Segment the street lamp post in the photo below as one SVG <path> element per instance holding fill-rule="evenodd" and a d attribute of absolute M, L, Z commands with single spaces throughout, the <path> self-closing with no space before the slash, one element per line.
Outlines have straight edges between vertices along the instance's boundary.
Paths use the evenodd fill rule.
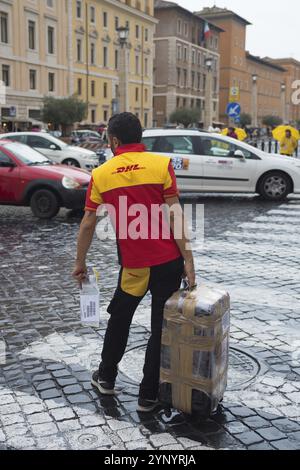
<path fill-rule="evenodd" d="M 281 109 L 282 115 L 282 119 L 284 124 L 288 123 L 287 122 L 286 109 L 286 86 L 283 82 L 281 85 L 281 103 L 282 111 Z"/>
<path fill-rule="evenodd" d="M 213 69 L 212 67 L 213 63 L 213 59 L 211 57 L 207 57 L 205 60 L 206 69 L 207 69 L 206 79 L 205 100 L 205 108 L 204 125 L 204 129 L 209 129 L 212 125 L 213 118 L 212 101 L 212 73 Z"/>
<path fill-rule="evenodd" d="M 129 110 L 128 101 L 128 65 L 127 46 L 127 42 L 129 34 L 129 27 L 119 27 L 117 29 L 119 40 L 120 48 L 119 75 L 119 112 L 125 112 Z"/>
<path fill-rule="evenodd" d="M 254 127 L 258 127 L 258 97 L 257 80 L 258 78 L 256 74 L 253 74 L 252 77 L 252 124 Z"/>

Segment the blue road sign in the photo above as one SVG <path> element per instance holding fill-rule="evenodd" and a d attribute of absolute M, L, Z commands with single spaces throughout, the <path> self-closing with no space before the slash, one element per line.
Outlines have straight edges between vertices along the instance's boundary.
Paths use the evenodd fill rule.
<path fill-rule="evenodd" d="M 241 111 L 241 107 L 239 103 L 229 103 L 226 110 L 226 114 L 231 118 L 236 118 L 240 116 Z"/>

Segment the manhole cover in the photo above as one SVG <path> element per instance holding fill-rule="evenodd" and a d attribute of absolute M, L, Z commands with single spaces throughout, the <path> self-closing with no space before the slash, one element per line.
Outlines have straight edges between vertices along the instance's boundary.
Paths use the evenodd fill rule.
<path fill-rule="evenodd" d="M 245 387 L 256 378 L 260 371 L 261 367 L 257 359 L 247 352 L 243 350 L 231 347 L 229 357 L 228 390 L 239 390 Z M 127 382 L 134 384 L 138 384 L 142 379 L 142 373 L 144 362 L 146 346 L 144 345 L 130 350 L 126 353 L 120 365 L 120 370 L 124 377 L 122 378 Z"/>
<path fill-rule="evenodd" d="M 98 437 L 92 434 L 84 434 L 80 436 L 79 435 L 78 441 L 80 444 L 84 446 L 91 445 L 97 442 L 98 438 Z"/>

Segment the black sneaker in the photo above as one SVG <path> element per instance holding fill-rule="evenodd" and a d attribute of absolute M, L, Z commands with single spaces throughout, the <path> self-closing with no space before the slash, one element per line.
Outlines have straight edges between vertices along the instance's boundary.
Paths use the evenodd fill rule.
<path fill-rule="evenodd" d="M 114 383 L 104 381 L 103 382 L 99 376 L 99 372 L 97 371 L 93 373 L 92 377 L 91 384 L 98 389 L 101 394 L 106 395 L 116 395 L 117 392 L 116 392 Z"/>
<path fill-rule="evenodd" d="M 160 403 L 158 399 L 156 400 L 149 400 L 141 398 L 139 398 L 138 403 L 137 411 L 146 413 L 154 411 L 154 410 L 160 406 Z"/>

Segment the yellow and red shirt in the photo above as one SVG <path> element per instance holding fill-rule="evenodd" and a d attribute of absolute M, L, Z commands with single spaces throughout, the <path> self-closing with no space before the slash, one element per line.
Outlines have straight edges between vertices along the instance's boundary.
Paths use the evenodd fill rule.
<path fill-rule="evenodd" d="M 177 196 L 178 192 L 175 173 L 170 158 L 147 153 L 144 144 L 135 144 L 133 145 L 125 145 L 117 149 L 116 157 L 108 161 L 103 165 L 92 172 L 92 177 L 86 199 L 86 211 L 96 211 L 101 204 L 113 205 L 116 215 L 115 228 L 119 252 L 120 264 L 124 267 L 133 269 L 156 266 L 177 259 L 181 255 L 172 233 L 167 238 L 163 233 L 163 219 L 159 216 L 158 225 L 158 233 L 155 229 L 156 236 L 153 238 L 151 211 L 153 205 L 162 206 L 166 199 Z M 147 211 L 143 221 L 143 228 L 147 227 L 147 237 L 131 238 L 127 231 L 129 226 L 136 219 L 137 214 L 132 215 L 135 204 L 142 204 Z M 124 234 L 124 226 L 126 226 L 126 234 Z"/>

